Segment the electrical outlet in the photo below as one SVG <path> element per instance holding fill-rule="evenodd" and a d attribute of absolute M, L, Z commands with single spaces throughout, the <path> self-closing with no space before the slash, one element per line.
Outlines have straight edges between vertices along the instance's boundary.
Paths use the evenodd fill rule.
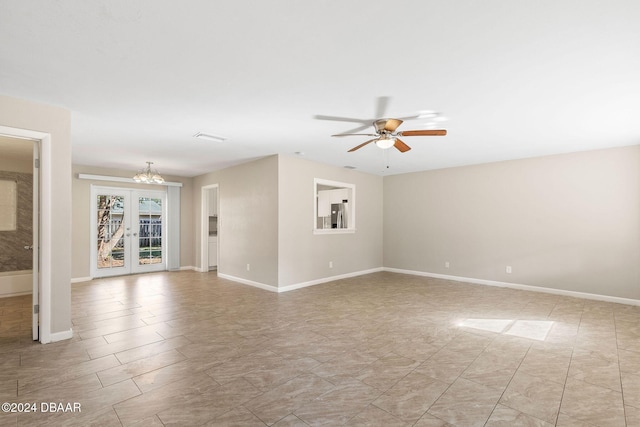
<path fill-rule="evenodd" d="M 329 261 L 329 268 L 333 268 L 333 261 Z"/>
<path fill-rule="evenodd" d="M 249 271 L 250 271 L 250 265 L 248 262 L 246 265 L 246 270 Z"/>
<path fill-rule="evenodd" d="M 447 261 L 445 263 L 445 268 L 450 268 L 450 263 L 451 262 Z"/>
<path fill-rule="evenodd" d="M 510 266 L 506 266 L 506 272 L 507 274 L 511 274 L 512 272 L 512 267 Z"/>

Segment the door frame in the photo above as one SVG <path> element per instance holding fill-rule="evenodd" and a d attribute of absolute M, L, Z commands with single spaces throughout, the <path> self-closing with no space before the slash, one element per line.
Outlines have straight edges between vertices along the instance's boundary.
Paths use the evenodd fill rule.
<path fill-rule="evenodd" d="M 39 307 L 39 290 L 40 284 L 39 275 L 39 260 L 40 256 L 39 252 L 39 232 L 40 212 L 39 201 L 40 175 L 39 171 L 40 155 L 40 140 L 33 140 L 33 165 L 32 186 L 33 190 L 32 211 L 32 268 L 32 304 L 34 308 L 32 312 L 32 337 L 35 342 L 39 339 Z M 37 311 L 34 307 L 38 306 Z"/>
<path fill-rule="evenodd" d="M 39 142 L 40 149 L 39 158 L 39 195 L 34 195 L 34 226 L 38 228 L 33 230 L 34 240 L 34 260 L 39 261 L 32 266 L 34 275 L 32 296 L 33 306 L 33 334 L 34 340 L 38 340 L 42 343 L 49 343 L 51 339 L 51 287 L 53 242 L 52 235 L 52 188 L 51 184 L 52 166 L 52 141 L 51 134 L 42 132 L 0 125 L 0 134 L 12 137 Z M 37 214 L 36 207 L 39 211 L 39 220 Z"/>
<path fill-rule="evenodd" d="M 201 234 L 200 238 L 201 242 L 201 249 L 200 272 L 208 272 L 209 270 L 208 230 L 209 222 L 209 207 L 210 201 L 209 196 L 212 189 L 217 189 L 216 196 L 216 204 L 218 211 L 218 235 L 217 244 L 218 272 L 220 268 L 219 262 L 220 258 L 220 230 L 221 226 L 219 213 L 220 209 L 220 196 L 219 183 L 202 186 L 201 189 Z"/>
<path fill-rule="evenodd" d="M 91 207 L 90 208 L 90 224 L 91 228 L 90 243 L 91 247 L 90 256 L 90 272 L 92 278 L 104 277 L 142 273 L 167 270 L 167 264 L 168 260 L 167 251 L 168 246 L 166 233 L 168 229 L 167 204 L 167 192 L 160 190 L 146 190 L 138 188 L 104 186 L 92 184 L 90 192 Z M 132 253 L 138 246 L 130 242 L 129 253 L 125 253 L 125 261 L 129 266 L 110 274 L 98 274 L 100 270 L 97 267 L 97 238 L 95 226 L 96 225 L 97 207 L 95 204 L 97 194 L 102 192 L 117 195 L 128 194 L 131 207 L 129 211 L 132 216 L 136 204 L 138 195 L 147 196 L 156 196 L 163 199 L 162 208 L 163 227 L 162 232 L 162 253 L 163 259 L 162 263 L 151 265 L 154 267 L 141 269 L 139 265 L 133 263 Z M 139 237 L 133 226 L 131 232 L 133 236 L 126 236 L 131 239 Z"/>

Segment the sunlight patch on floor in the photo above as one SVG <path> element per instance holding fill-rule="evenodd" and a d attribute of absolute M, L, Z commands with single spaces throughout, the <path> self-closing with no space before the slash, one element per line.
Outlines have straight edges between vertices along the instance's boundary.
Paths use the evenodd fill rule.
<path fill-rule="evenodd" d="M 503 333 L 507 335 L 515 336 L 542 341 L 545 340 L 554 323 L 553 321 L 522 320 L 504 319 L 465 319 L 457 325 L 461 327 L 477 329 L 497 333 Z"/>
<path fill-rule="evenodd" d="M 458 326 L 483 330 L 486 331 L 498 333 L 502 333 L 513 321 L 508 319 L 464 319 Z"/>

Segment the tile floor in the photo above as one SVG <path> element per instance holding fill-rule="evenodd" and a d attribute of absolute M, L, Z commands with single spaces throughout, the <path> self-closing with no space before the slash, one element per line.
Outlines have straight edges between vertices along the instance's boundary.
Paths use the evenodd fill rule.
<path fill-rule="evenodd" d="M 195 426 L 342 426 L 640 426 L 640 307 L 388 273 L 378 273 L 277 294 L 216 278 L 215 273 L 167 272 L 105 279 L 72 285 L 73 340 L 45 345 L 30 342 L 30 296 L 0 299 L 0 401 L 36 404 L 41 411 L 43 402 L 80 403 L 82 412 L 0 413 L 0 425 Z"/>

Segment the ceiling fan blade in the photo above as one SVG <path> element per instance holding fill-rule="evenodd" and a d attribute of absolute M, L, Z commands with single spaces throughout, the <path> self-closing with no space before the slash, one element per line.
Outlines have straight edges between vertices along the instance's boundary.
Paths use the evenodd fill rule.
<path fill-rule="evenodd" d="M 396 119 L 388 119 L 383 129 L 390 132 L 394 132 L 403 122 L 402 120 Z"/>
<path fill-rule="evenodd" d="M 367 128 L 370 124 L 370 120 L 364 119 L 353 118 L 345 117 L 334 116 L 320 115 L 314 115 L 314 118 L 318 120 L 339 121 L 343 122 L 358 123 L 366 124 Z"/>
<path fill-rule="evenodd" d="M 330 136 L 334 137 L 353 136 L 379 136 L 376 134 L 369 134 L 351 133 L 342 133 L 340 134 L 335 134 Z"/>
<path fill-rule="evenodd" d="M 400 151 L 401 152 L 405 152 L 410 150 L 412 148 L 410 147 L 402 141 L 400 139 L 396 138 L 396 143 L 395 141 L 394 147 Z"/>
<path fill-rule="evenodd" d="M 357 146 L 352 148 L 353 149 L 348 150 L 348 152 L 352 152 L 357 150 L 370 143 L 378 139 L 379 138 L 376 138 L 369 140 Z"/>
<path fill-rule="evenodd" d="M 443 129 L 438 129 L 436 130 L 414 130 L 402 131 L 397 133 L 398 136 L 445 136 L 447 133 L 447 131 Z"/>
<path fill-rule="evenodd" d="M 371 121 L 369 121 L 368 124 L 363 125 L 353 129 L 348 130 L 344 133 L 357 133 L 362 131 L 366 129 L 370 129 L 371 127 Z"/>
<path fill-rule="evenodd" d="M 415 114 L 415 115 L 401 117 L 397 117 L 398 120 L 402 120 L 404 121 L 408 120 L 412 120 L 420 118 L 419 114 Z"/>

